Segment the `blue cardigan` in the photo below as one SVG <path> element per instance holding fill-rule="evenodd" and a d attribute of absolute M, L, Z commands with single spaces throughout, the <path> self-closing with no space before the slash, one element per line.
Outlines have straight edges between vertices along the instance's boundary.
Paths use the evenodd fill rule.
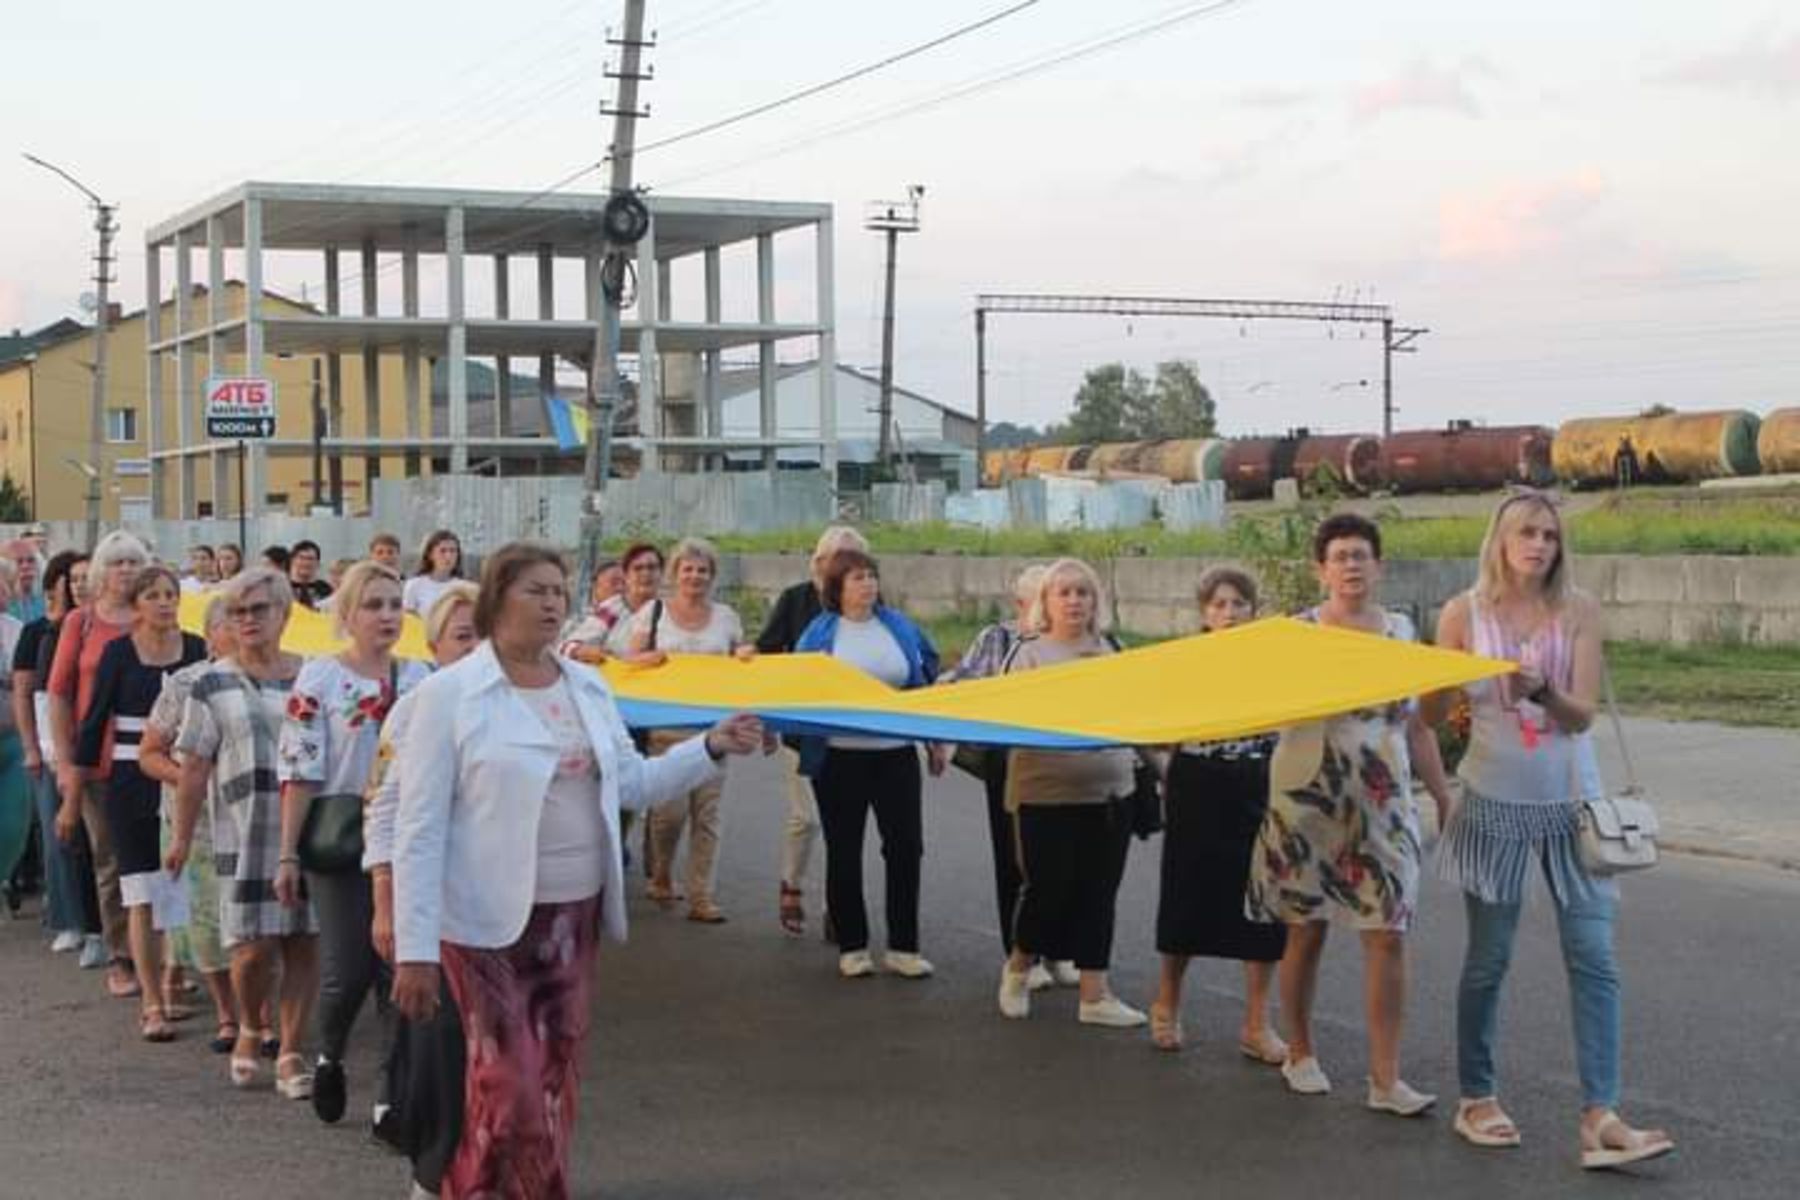
<path fill-rule="evenodd" d="M 935 681 L 939 668 L 939 655 L 929 638 L 909 617 L 879 602 L 873 614 L 893 636 L 906 659 L 908 673 L 903 688 L 910 689 L 929 685 Z M 840 619 L 839 613 L 826 611 L 821 613 L 810 622 L 794 645 L 795 652 L 832 653 Z M 824 761 L 827 741 L 823 736 L 807 735 L 799 738 L 800 772 L 809 778 L 816 777 Z"/>

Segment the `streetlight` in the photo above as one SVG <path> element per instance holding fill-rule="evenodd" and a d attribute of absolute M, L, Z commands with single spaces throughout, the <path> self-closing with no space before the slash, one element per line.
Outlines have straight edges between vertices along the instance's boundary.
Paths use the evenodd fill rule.
<path fill-rule="evenodd" d="M 98 251 L 96 257 L 97 309 L 88 448 L 89 468 L 84 470 L 88 480 L 86 503 L 87 546 L 91 549 L 99 540 L 101 497 L 101 443 L 106 391 L 107 355 L 106 339 L 110 315 L 109 294 L 112 236 L 118 229 L 113 219 L 116 209 L 63 168 L 29 153 L 21 152 L 26 160 L 58 176 L 82 193 L 90 202 L 96 213 L 95 228 L 98 235 Z"/>
<path fill-rule="evenodd" d="M 1332 392 L 1336 392 L 1347 388 L 1356 387 L 1365 388 L 1369 386 L 1369 381 L 1365 379 L 1358 380 L 1348 380 L 1336 382 L 1327 389 Z"/>

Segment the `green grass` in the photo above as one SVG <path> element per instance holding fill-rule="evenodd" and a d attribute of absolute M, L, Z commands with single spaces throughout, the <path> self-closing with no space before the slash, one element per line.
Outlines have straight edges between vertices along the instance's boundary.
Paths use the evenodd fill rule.
<path fill-rule="evenodd" d="M 1637 642 L 1609 643 L 1607 655 L 1623 710 L 1675 720 L 1705 720 L 1729 724 L 1800 728 L 1800 646 L 1755 646 L 1740 644 L 1676 647 Z"/>
<path fill-rule="evenodd" d="M 1224 530 L 1171 533 L 1156 525 L 1121 531 L 984 531 L 938 523 L 912 526 L 872 524 L 863 527 L 877 553 L 1052 558 L 1066 555 L 1092 560 L 1116 557 L 1234 557 L 1256 560 L 1304 553 L 1313 524 L 1328 506 L 1311 504 L 1291 512 L 1238 516 Z M 1577 553 L 1800 555 L 1800 501 L 1787 497 L 1717 499 L 1685 493 L 1658 495 L 1650 493 L 1609 501 L 1596 508 L 1570 513 L 1570 543 Z M 1396 508 L 1380 513 L 1387 556 L 1398 559 L 1465 558 L 1476 555 L 1487 523 L 1484 517 L 1404 517 Z M 810 553 L 818 530 L 808 528 L 749 534 L 727 534 L 714 539 L 722 551 L 737 553 Z"/>

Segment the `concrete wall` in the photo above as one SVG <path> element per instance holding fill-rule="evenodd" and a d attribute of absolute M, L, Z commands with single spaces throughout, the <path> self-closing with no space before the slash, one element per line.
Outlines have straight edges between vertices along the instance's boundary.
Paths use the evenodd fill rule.
<path fill-rule="evenodd" d="M 1576 582 L 1601 600 L 1610 638 L 1678 644 L 1731 641 L 1772 644 L 1800 642 L 1800 558 L 1592 556 L 1581 562 Z M 990 614 L 1010 591 L 1012 578 L 1030 559 L 914 555 L 883 558 L 884 591 L 908 611 L 922 617 Z M 1160 637 L 1191 632 L 1197 627 L 1193 587 L 1210 560 L 1127 558 L 1099 564 L 1120 628 Z M 1423 628 L 1430 629 L 1442 604 L 1474 582 L 1474 562 L 1461 560 L 1389 561 L 1382 589 L 1388 606 L 1410 612 Z M 806 558 L 796 555 L 742 555 L 726 562 L 723 579 L 769 597 L 806 574 Z"/>

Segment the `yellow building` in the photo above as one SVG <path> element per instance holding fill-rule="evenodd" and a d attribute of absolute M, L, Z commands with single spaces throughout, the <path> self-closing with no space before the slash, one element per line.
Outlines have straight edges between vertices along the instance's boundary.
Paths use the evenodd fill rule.
<path fill-rule="evenodd" d="M 80 520 L 86 512 L 94 337 L 91 327 L 76 330 L 56 330 L 31 352 L 0 364 L 0 467 L 29 495 L 35 520 Z M 180 461 L 150 459 L 145 312 L 139 311 L 116 319 L 107 337 L 108 373 L 101 452 L 102 522 L 150 518 L 151 476 L 160 468 L 168 494 L 175 494 Z M 323 357 L 266 355 L 263 374 L 277 386 L 279 439 L 304 441 L 313 437 L 315 369 L 323 382 L 328 370 Z M 194 516 L 228 516 L 238 512 L 236 443 L 220 443 L 194 459 Z M 310 456 L 271 456 L 264 500 L 251 511 L 304 514 L 315 500 Z M 401 405 L 390 400 L 381 405 L 380 430 L 369 430 L 361 362 L 350 362 L 341 370 L 342 437 L 399 437 L 405 423 Z M 367 463 L 363 456 L 343 456 L 341 469 L 345 513 L 368 509 Z M 178 429 L 176 362 L 162 355 L 164 425 L 166 445 Z M 202 389 L 207 374 L 242 374 L 242 354 L 222 353 L 216 371 L 201 351 L 193 364 L 191 386 Z M 385 354 L 379 358 L 379 393 L 386 398 L 403 395 L 403 368 L 399 355 Z M 263 309 L 273 315 L 309 315 L 317 310 L 266 292 Z M 224 314 L 231 320 L 243 315 L 244 288 L 235 282 L 225 288 Z M 379 470 L 391 476 L 406 471 L 404 457 L 381 457 Z M 189 315 L 210 311 L 205 288 L 194 289 Z M 175 329 L 175 302 L 162 306 L 162 329 Z M 329 500 L 331 460 L 328 456 L 321 504 Z"/>

